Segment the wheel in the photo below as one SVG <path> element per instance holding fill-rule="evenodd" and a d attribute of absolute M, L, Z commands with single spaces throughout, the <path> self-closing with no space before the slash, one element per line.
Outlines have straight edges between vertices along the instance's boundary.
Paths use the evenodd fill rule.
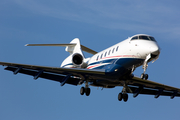
<path fill-rule="evenodd" d="M 141 79 L 144 79 L 145 76 L 143 72 L 141 75 Z"/>
<path fill-rule="evenodd" d="M 126 94 L 123 94 L 123 98 L 124 102 L 127 102 L 128 98 L 128 94 L 124 93 Z"/>
<path fill-rule="evenodd" d="M 90 88 L 85 88 L 86 97 L 87 96 L 91 95 L 90 94 Z"/>
<path fill-rule="evenodd" d="M 134 76 L 134 74 L 131 74 L 130 77 L 131 80 Z"/>
<path fill-rule="evenodd" d="M 134 74 L 129 74 L 131 75 L 127 76 L 127 79 L 132 79 L 134 76 Z"/>
<path fill-rule="evenodd" d="M 144 77 L 146 81 L 148 78 L 148 74 L 145 74 Z"/>
<path fill-rule="evenodd" d="M 81 95 L 84 95 L 85 91 L 85 88 L 83 87 L 81 87 L 80 92 Z"/>
<path fill-rule="evenodd" d="M 121 101 L 122 101 L 123 95 L 124 94 L 120 93 L 118 95 L 118 100 Z"/>

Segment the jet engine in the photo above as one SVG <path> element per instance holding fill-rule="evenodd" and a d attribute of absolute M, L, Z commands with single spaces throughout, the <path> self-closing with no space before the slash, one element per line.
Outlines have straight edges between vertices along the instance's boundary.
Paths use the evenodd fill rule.
<path fill-rule="evenodd" d="M 87 63 L 84 62 L 84 58 L 81 54 L 77 53 L 76 53 L 72 55 L 72 62 L 75 67 L 78 67 L 83 68 L 87 67 Z"/>
<path fill-rule="evenodd" d="M 69 43 L 71 44 L 65 44 L 63 45 L 67 47 L 66 48 L 65 50 L 70 53 L 70 56 L 69 56 L 65 59 L 61 65 L 61 67 L 76 68 L 86 68 L 87 66 L 87 62 L 89 59 L 88 57 L 86 60 L 81 49 L 81 47 L 80 40 L 77 38 L 76 38 L 74 39 Z"/>
<path fill-rule="evenodd" d="M 66 58 L 63 62 L 61 66 L 61 67 L 76 68 L 86 68 L 87 67 L 87 63 L 84 61 L 86 61 L 84 57 L 80 54 L 79 53 L 75 53 L 71 55 Z"/>

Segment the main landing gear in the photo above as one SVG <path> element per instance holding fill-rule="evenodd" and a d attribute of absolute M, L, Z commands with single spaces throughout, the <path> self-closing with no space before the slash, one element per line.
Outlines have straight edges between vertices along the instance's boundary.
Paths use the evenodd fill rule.
<path fill-rule="evenodd" d="M 86 96 L 89 96 L 91 91 L 89 87 L 88 82 L 86 80 L 85 87 L 81 87 L 80 92 L 81 95 L 84 95 L 85 92 Z"/>
<path fill-rule="evenodd" d="M 81 87 L 80 92 L 81 95 L 84 95 L 85 92 L 86 96 L 89 96 L 90 94 L 90 88 L 87 88 Z"/>
<path fill-rule="evenodd" d="M 126 93 L 122 93 L 122 92 L 118 94 L 118 100 L 121 101 L 122 101 L 123 98 L 124 102 L 127 102 L 128 98 L 128 94 Z"/>
<path fill-rule="evenodd" d="M 128 100 L 128 96 L 127 92 L 128 88 L 125 84 L 124 86 L 121 93 L 118 94 L 118 100 L 121 101 L 122 101 L 123 98 L 124 102 L 127 102 Z"/>

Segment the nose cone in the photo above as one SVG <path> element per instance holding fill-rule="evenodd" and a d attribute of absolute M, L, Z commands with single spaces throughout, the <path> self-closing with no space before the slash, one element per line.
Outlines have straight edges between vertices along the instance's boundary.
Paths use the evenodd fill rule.
<path fill-rule="evenodd" d="M 153 45 L 150 49 L 152 55 L 159 56 L 160 52 L 160 49 L 158 45 Z"/>

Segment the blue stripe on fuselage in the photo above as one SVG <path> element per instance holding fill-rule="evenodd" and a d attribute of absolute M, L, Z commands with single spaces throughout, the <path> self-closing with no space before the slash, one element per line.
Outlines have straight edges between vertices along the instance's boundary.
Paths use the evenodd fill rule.
<path fill-rule="evenodd" d="M 144 59 L 134 58 L 118 58 L 116 59 L 112 59 L 104 60 L 92 63 L 88 65 L 88 67 L 91 66 L 95 65 L 94 66 L 96 67 L 92 67 L 92 69 L 104 69 L 106 70 L 106 74 L 108 75 L 112 75 L 116 76 L 116 75 L 120 76 L 126 74 L 128 71 L 130 67 L 131 69 L 133 65 L 137 66 L 143 63 Z M 99 66 L 95 66 L 96 64 Z M 107 64 L 104 64 L 105 63 Z"/>
<path fill-rule="evenodd" d="M 109 67 L 109 64 L 113 64 L 120 65 L 126 68 L 132 67 L 134 65 L 141 64 L 144 60 L 145 59 L 131 58 L 119 58 L 117 59 L 113 59 L 103 60 L 89 64 L 88 67 L 91 66 L 98 64 L 99 66 L 92 68 L 93 69 L 100 69 L 101 67 L 101 69 L 108 65 Z M 103 63 L 107 63 L 107 65 L 105 64 Z M 100 65 L 100 63 L 101 64 L 103 65 Z"/>
<path fill-rule="evenodd" d="M 120 65 L 126 68 L 132 67 L 133 65 L 137 66 L 135 65 L 142 64 L 144 60 L 145 59 L 133 58 L 119 58 L 114 64 Z"/>

